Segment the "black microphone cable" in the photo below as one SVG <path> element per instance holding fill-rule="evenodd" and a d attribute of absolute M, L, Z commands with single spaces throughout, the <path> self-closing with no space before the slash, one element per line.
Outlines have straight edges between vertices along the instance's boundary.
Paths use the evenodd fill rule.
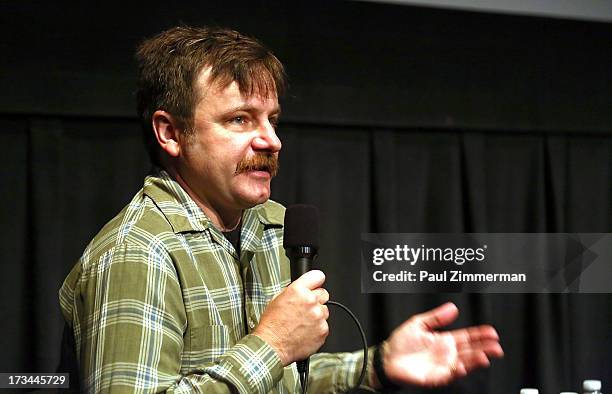
<path fill-rule="evenodd" d="M 357 326 L 362 338 L 364 355 L 363 358 L 363 363 L 361 373 L 355 386 L 349 390 L 349 392 L 357 389 L 360 387 L 364 380 L 367 368 L 368 352 L 367 340 L 365 334 L 359 321 L 349 308 L 342 304 L 338 302 L 333 301 L 329 301 L 324 305 L 333 305 L 339 307 L 345 311 L 353 320 Z M 304 371 L 298 371 L 301 383 L 302 393 L 307 394 L 308 384 L 309 366 L 307 362 Z"/>

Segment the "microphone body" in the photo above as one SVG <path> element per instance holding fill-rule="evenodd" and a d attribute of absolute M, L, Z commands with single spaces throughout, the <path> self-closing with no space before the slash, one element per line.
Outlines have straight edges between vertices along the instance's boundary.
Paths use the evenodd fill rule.
<path fill-rule="evenodd" d="M 286 254 L 291 262 L 291 279 L 294 281 L 301 276 L 312 269 L 312 264 L 317 255 L 317 251 L 315 248 L 308 246 L 300 246 L 296 247 L 288 247 L 286 250 Z M 309 358 L 304 359 L 306 360 L 297 361 L 297 368 L 303 388 L 305 384 L 303 380 L 309 368 Z"/>
<path fill-rule="evenodd" d="M 312 269 L 313 261 L 317 257 L 318 243 L 318 212 L 315 206 L 308 205 L 294 205 L 288 207 L 285 214 L 285 220 L 283 245 L 286 252 L 286 256 L 290 259 L 291 265 L 291 279 L 294 281 L 301 276 Z M 297 362 L 297 367 L 303 391 L 306 391 L 309 365 L 309 358 Z"/>
<path fill-rule="evenodd" d="M 286 248 L 286 256 L 290 259 L 291 265 L 291 280 L 294 281 L 301 276 L 312 269 L 313 262 L 317 255 L 317 251 L 314 247 L 308 246 L 298 246 L 296 247 L 290 247 Z"/>

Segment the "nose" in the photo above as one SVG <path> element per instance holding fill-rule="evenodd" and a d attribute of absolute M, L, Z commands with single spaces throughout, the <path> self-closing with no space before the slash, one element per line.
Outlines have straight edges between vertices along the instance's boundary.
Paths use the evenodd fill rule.
<path fill-rule="evenodd" d="M 274 126 L 270 122 L 266 122 L 266 124 L 261 126 L 261 128 L 258 132 L 258 134 L 253 140 L 253 149 L 258 150 L 267 151 L 273 153 L 279 152 L 281 150 L 282 144 L 276 133 Z"/>

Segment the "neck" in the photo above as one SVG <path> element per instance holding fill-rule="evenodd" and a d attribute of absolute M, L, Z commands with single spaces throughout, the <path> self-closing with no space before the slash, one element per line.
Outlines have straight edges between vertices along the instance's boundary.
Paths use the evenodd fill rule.
<path fill-rule="evenodd" d="M 188 184 L 174 168 L 166 168 L 165 170 L 174 178 L 211 221 L 216 228 L 222 232 L 228 232 L 237 228 L 241 220 L 243 210 L 228 209 L 224 209 L 202 198 L 194 192 Z"/>

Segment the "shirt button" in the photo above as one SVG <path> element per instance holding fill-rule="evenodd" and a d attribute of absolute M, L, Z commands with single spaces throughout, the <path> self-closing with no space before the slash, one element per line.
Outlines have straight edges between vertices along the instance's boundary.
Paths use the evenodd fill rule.
<path fill-rule="evenodd" d="M 251 329 L 253 329 L 255 326 L 254 322 L 251 320 L 249 320 L 248 324 Z"/>

